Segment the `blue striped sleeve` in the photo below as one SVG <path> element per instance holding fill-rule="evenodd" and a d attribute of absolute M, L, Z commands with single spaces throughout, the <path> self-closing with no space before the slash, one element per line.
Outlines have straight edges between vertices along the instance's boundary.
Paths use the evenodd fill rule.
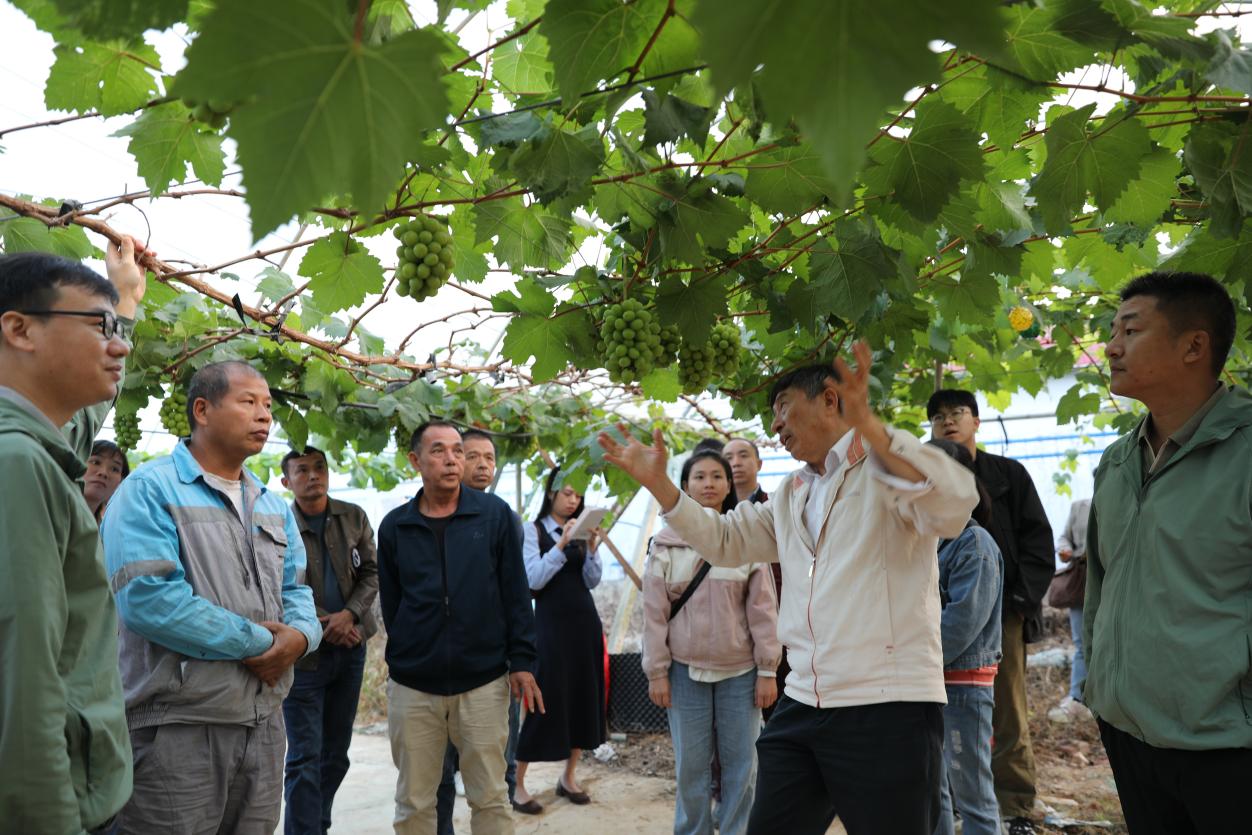
<path fill-rule="evenodd" d="M 107 570 L 121 620 L 130 630 L 152 642 L 188 656 L 206 660 L 237 660 L 261 654 L 270 647 L 274 639 L 268 630 L 195 594 L 179 558 L 179 539 L 175 523 L 167 508 L 175 499 L 162 486 L 156 473 L 138 473 L 123 481 L 109 505 L 102 530 Z"/>

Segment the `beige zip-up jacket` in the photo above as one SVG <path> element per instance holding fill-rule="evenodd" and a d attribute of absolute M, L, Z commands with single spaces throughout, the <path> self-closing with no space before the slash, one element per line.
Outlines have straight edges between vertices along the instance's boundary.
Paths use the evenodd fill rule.
<path fill-rule="evenodd" d="M 756 667 L 760 676 L 773 677 L 782 656 L 777 633 L 777 598 L 770 569 L 763 563 L 713 568 L 673 620 L 668 619 L 672 603 L 682 596 L 704 558 L 667 527 L 653 541 L 644 580 L 644 619 L 641 662 L 648 680 L 666 677 L 673 660 L 697 668 L 716 671 L 736 671 Z"/>
<path fill-rule="evenodd" d="M 804 523 L 804 511 L 811 484 L 796 471 L 764 504 L 741 503 L 726 516 L 704 508 L 685 494 L 665 517 L 670 526 L 714 565 L 732 566 L 761 561 L 780 561 L 783 578 L 779 630 L 792 669 L 786 680 L 785 695 L 809 706 L 827 708 L 900 701 L 946 703 L 942 666 L 937 540 L 960 534 L 978 500 L 972 474 L 943 452 L 902 431 L 889 429 L 892 451 L 923 473 L 927 480 L 913 489 L 899 489 L 857 436 L 839 464 L 821 510 L 822 527 L 815 542 Z"/>

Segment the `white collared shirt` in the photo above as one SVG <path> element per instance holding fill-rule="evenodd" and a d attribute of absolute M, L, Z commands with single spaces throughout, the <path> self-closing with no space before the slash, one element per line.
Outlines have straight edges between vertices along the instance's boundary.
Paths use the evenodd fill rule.
<path fill-rule="evenodd" d="M 849 429 L 832 447 L 826 455 L 824 473 L 819 473 L 811 464 L 807 464 L 799 473 L 800 479 L 810 486 L 804 510 L 804 522 L 813 542 L 818 541 L 823 521 L 823 510 L 826 506 L 826 497 L 833 484 L 833 479 L 847 454 L 855 433 Z"/>

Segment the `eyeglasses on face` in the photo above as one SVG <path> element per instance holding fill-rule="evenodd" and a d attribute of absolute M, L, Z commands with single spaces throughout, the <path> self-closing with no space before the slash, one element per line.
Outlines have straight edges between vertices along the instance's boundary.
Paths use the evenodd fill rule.
<path fill-rule="evenodd" d="M 972 413 L 968 407 L 961 407 L 950 410 L 940 411 L 931 416 L 932 423 L 939 424 L 945 423 L 950 420 L 955 422 Z"/>
<path fill-rule="evenodd" d="M 109 340 L 120 333 L 122 325 L 115 313 L 108 311 L 87 311 L 44 309 L 32 309 L 17 311 L 25 315 L 50 316 L 65 316 L 86 317 L 98 319 L 103 338 Z"/>

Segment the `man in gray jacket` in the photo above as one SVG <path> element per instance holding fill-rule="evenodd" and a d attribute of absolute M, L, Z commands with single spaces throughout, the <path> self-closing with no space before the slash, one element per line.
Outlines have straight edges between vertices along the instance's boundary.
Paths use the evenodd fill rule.
<path fill-rule="evenodd" d="M 285 803 L 284 830 L 289 835 L 329 831 L 334 796 L 349 768 L 348 754 L 365 665 L 367 640 L 377 629 L 373 608 L 379 587 L 374 532 L 362 507 L 328 497 L 329 475 L 325 453 L 310 446 L 302 451 L 292 450 L 282 459 L 283 485 L 294 493 L 293 509 L 307 555 L 307 579 L 324 633 L 320 649 L 297 662 L 292 687 L 283 705 L 288 744 L 284 792 Z"/>
<path fill-rule="evenodd" d="M 134 793 L 118 817 L 123 833 L 176 835 L 217 831 L 245 835 L 271 835 L 279 820 L 284 739 L 281 703 L 291 685 L 293 663 L 318 647 L 321 634 L 309 588 L 302 584 L 306 556 L 291 508 L 243 467 L 244 460 L 262 450 L 271 428 L 270 392 L 263 376 L 243 362 L 210 363 L 195 373 L 188 386 L 188 416 L 193 432 L 169 456 L 143 465 L 125 481 L 114 496 L 103 526 L 106 566 L 120 616 L 120 667 L 134 759 Z"/>

